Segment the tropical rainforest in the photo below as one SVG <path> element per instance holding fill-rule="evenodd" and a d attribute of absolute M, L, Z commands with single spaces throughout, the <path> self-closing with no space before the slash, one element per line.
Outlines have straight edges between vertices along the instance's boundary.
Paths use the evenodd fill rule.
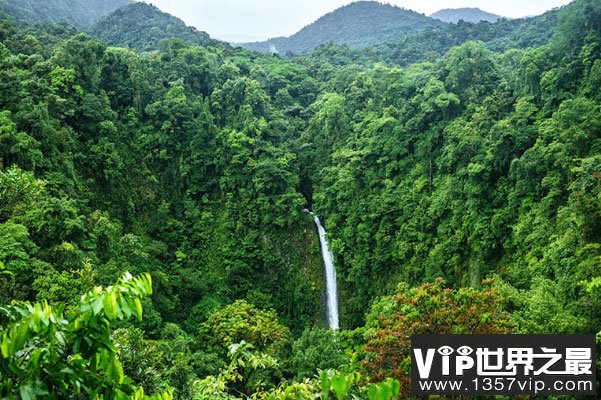
<path fill-rule="evenodd" d="M 0 16 L 0 399 L 386 399 L 410 397 L 409 336 L 419 333 L 595 333 L 601 331 L 601 3 L 595 0 L 576 0 L 563 8 L 526 20 L 434 25 L 362 50 L 326 42 L 307 55 L 290 57 L 257 53 L 213 40 L 194 30 L 182 30 L 173 19 L 147 17 L 156 8 L 137 4 L 118 20 L 128 24 L 118 29 L 102 19 L 85 33 L 73 24 L 18 20 L 20 13 Z M 341 329 L 332 332 L 323 321 L 324 274 L 319 239 L 308 208 L 318 215 L 326 228 L 338 275 Z M 161 32 L 176 36 L 157 40 Z"/>

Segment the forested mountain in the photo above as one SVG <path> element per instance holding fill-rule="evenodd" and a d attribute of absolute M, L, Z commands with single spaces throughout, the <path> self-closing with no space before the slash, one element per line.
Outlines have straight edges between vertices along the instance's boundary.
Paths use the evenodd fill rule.
<path fill-rule="evenodd" d="M 4 13 L 21 22 L 46 25 L 61 22 L 65 22 L 81 29 L 95 21 L 119 8 L 131 3 L 131 0 L 0 0 L 0 13 Z"/>
<path fill-rule="evenodd" d="M 511 35 L 543 35 L 536 21 L 453 25 L 457 47 L 435 47 L 442 30 L 424 30 L 419 38 L 437 51 L 406 66 L 369 62 L 356 63 L 327 45 L 309 56 L 286 58 L 212 45 L 194 46 L 177 39 L 166 40 L 155 53 L 109 46 L 99 39 L 58 25 L 27 31 L 0 20 L 0 399 L 88 398 L 212 400 L 353 398 L 384 400 L 410 397 L 409 336 L 421 333 L 598 333 L 601 329 L 601 4 L 596 0 L 577 0 L 547 16 L 552 37 L 541 36 L 541 45 L 511 48 Z M 323 330 L 323 268 L 316 229 L 306 207 L 321 218 L 338 272 L 341 330 Z M 490 29 L 497 42 L 467 40 Z"/>
<path fill-rule="evenodd" d="M 479 21 L 495 22 L 503 18 L 502 17 L 491 13 L 486 12 L 477 8 L 458 8 L 454 9 L 442 9 L 430 15 L 430 17 L 449 23 L 456 23 L 462 20 L 466 22 L 478 23 Z"/>
<path fill-rule="evenodd" d="M 325 58 L 336 64 L 354 64 L 359 63 L 369 65 L 379 62 L 405 66 L 429 59 L 434 59 L 443 55 L 453 47 L 460 45 L 468 41 L 482 41 L 487 48 L 496 52 L 502 52 L 512 49 L 524 49 L 537 47 L 546 44 L 551 38 L 558 21 L 559 10 L 553 10 L 536 17 L 511 20 L 502 20 L 495 23 L 481 22 L 476 24 L 461 21 L 456 24 L 449 24 L 425 29 L 415 34 L 402 36 L 395 40 L 377 45 L 361 50 L 353 50 L 345 46 L 330 44 L 323 45 L 317 48 L 311 56 L 316 60 Z"/>
<path fill-rule="evenodd" d="M 158 49 L 159 43 L 163 40 L 175 37 L 188 44 L 207 45 L 217 45 L 217 41 L 210 38 L 207 33 L 198 31 L 196 28 L 188 26 L 181 20 L 171 15 L 161 11 L 153 5 L 142 2 L 137 2 L 118 9 L 89 27 L 87 31 L 103 40 L 107 44 L 124 47 L 141 51 L 149 51 Z"/>
<path fill-rule="evenodd" d="M 332 42 L 347 45 L 352 48 L 361 48 L 395 39 L 399 36 L 417 32 L 427 27 L 441 25 L 441 22 L 410 10 L 403 9 L 389 4 L 385 4 L 374 1 L 358 1 L 342 7 L 320 18 L 290 37 L 280 37 L 261 42 L 238 44 L 246 49 L 263 52 L 272 52 L 276 51 L 282 54 L 292 53 L 299 54 L 309 52 L 321 44 Z"/>

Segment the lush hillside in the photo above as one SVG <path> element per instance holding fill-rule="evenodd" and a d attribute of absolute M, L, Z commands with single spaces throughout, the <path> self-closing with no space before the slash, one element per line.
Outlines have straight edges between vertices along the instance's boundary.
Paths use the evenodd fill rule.
<path fill-rule="evenodd" d="M 181 20 L 169 14 L 163 12 L 153 5 L 140 2 L 128 5 L 117 10 L 89 27 L 88 32 L 98 37 L 108 44 L 115 46 L 120 46 L 142 51 L 149 51 L 158 49 L 159 43 L 164 40 L 174 37 L 179 39 L 188 44 L 197 44 L 201 45 L 218 44 L 207 33 L 199 31 L 195 28 L 188 26 Z"/>
<path fill-rule="evenodd" d="M 276 51 L 282 54 L 292 53 L 299 54 L 308 52 L 321 44 L 331 42 L 347 45 L 352 48 L 361 48 L 395 39 L 400 36 L 416 32 L 427 27 L 441 25 L 441 22 L 412 11 L 373 1 L 359 1 L 342 7 L 320 18 L 297 33 L 287 38 L 276 38 L 261 42 L 240 44 L 243 48 L 263 52 L 271 52 Z"/>
<path fill-rule="evenodd" d="M 430 15 L 430 17 L 449 23 L 456 23 L 461 20 L 468 22 L 477 23 L 481 21 L 495 22 L 503 18 L 500 16 L 486 12 L 477 8 L 458 8 L 456 9 L 442 9 Z"/>
<path fill-rule="evenodd" d="M 153 53 L 109 46 L 92 36 L 55 26 L 34 32 L 0 22 L 0 399 L 82 398 L 175 400 L 306 399 L 410 399 L 409 336 L 424 333 L 580 333 L 595 334 L 601 329 L 601 3 L 596 0 L 577 0 L 556 12 L 552 37 L 539 47 L 511 48 L 509 39 L 497 50 L 488 42 L 468 41 L 405 67 L 312 56 L 292 59 L 218 46 L 191 46 L 179 40 L 168 40 Z M 338 273 L 341 329 L 335 333 L 322 327 L 323 268 L 317 234 L 306 207 L 321 217 Z M 496 29 L 505 25 L 459 23 L 456 29 Z"/>
<path fill-rule="evenodd" d="M 129 0 L 0 0 L 0 11 L 12 17 L 17 21 L 35 24 L 51 24 L 61 22 L 66 22 L 78 28 L 83 28 L 95 21 L 119 8 L 132 2 Z"/>

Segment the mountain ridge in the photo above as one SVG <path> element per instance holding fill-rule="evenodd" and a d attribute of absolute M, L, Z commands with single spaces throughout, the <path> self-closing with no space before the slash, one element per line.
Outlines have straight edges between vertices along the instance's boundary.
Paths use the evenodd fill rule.
<path fill-rule="evenodd" d="M 414 33 L 426 28 L 445 24 L 442 22 L 414 11 L 374 1 L 357 1 L 339 8 L 322 16 L 296 33 L 288 37 L 278 37 L 269 39 L 265 41 L 246 43 L 233 43 L 233 45 L 260 52 L 271 52 L 300 54 L 309 52 L 321 44 L 331 42 L 347 45 L 352 48 L 361 48 L 395 39 L 401 35 Z"/>
<path fill-rule="evenodd" d="M 472 7 L 466 7 L 462 8 L 450 8 L 442 9 L 430 15 L 430 17 L 449 23 L 456 23 L 461 20 L 468 22 L 477 23 L 482 21 L 491 22 L 496 22 L 504 18 L 504 17 L 484 11 L 478 8 Z"/>
<path fill-rule="evenodd" d="M 144 2 L 134 2 L 116 10 L 93 24 L 87 29 L 88 33 L 98 37 L 108 44 L 114 46 L 127 47 L 139 51 L 148 51 L 157 50 L 161 41 L 173 37 L 178 38 L 188 44 L 211 45 L 217 45 L 222 43 L 210 37 L 206 32 L 200 31 L 194 27 L 186 25 L 181 19 L 162 11 L 155 6 Z"/>

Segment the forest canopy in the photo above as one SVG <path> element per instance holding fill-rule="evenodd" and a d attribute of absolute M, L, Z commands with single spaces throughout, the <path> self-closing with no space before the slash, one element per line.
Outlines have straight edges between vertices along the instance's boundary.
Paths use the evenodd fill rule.
<path fill-rule="evenodd" d="M 0 21 L 0 398 L 70 398 L 243 399 L 391 398 L 408 396 L 407 348 L 398 332 L 565 333 L 599 333 L 601 324 L 601 4 L 596 0 L 578 0 L 533 20 L 432 27 L 362 51 L 327 43 L 306 56 L 286 57 L 256 53 L 215 42 L 145 36 L 148 21 L 136 21 L 144 30 L 117 29 L 119 43 L 111 44 L 67 25 L 16 25 L 9 18 Z M 341 329 L 334 334 L 325 325 L 323 315 L 323 266 L 315 224 L 304 208 L 312 209 L 324 224 L 338 274 Z"/>

